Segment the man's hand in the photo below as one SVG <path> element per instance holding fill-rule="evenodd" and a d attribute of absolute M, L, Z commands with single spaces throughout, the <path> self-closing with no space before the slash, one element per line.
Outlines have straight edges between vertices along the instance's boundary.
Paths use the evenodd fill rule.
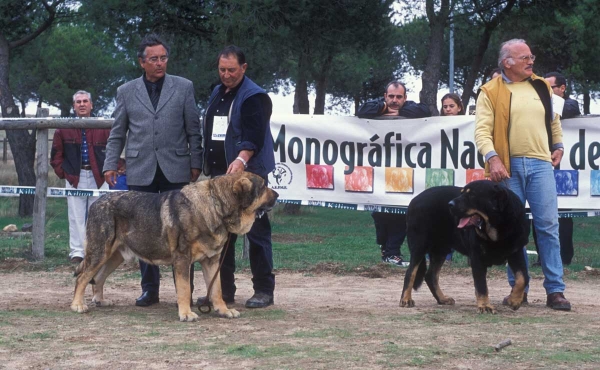
<path fill-rule="evenodd" d="M 488 161 L 490 168 L 490 179 L 495 182 L 500 182 L 506 179 L 510 178 L 510 177 L 506 168 L 498 156 L 492 156 Z"/>
<path fill-rule="evenodd" d="M 110 185 L 109 186 L 113 187 L 116 185 L 117 177 L 117 171 L 111 170 L 109 170 L 104 172 L 104 178 L 106 183 Z"/>
<path fill-rule="evenodd" d="M 200 175 L 200 169 L 194 168 L 192 168 L 191 171 L 191 182 L 195 182 L 199 177 Z"/>
<path fill-rule="evenodd" d="M 551 155 L 552 165 L 554 167 L 558 166 L 560 163 L 564 154 L 564 149 L 560 148 L 553 151 Z"/>
<path fill-rule="evenodd" d="M 226 174 L 229 174 L 239 172 L 243 172 L 245 169 L 243 162 L 240 162 L 242 161 L 235 159 L 237 160 L 232 161 L 227 170 Z"/>

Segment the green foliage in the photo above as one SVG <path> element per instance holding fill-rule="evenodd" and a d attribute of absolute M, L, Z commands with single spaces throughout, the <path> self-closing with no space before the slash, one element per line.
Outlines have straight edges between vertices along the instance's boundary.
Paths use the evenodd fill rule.
<path fill-rule="evenodd" d="M 50 2 L 45 2 L 34 0 L 30 1 L 24 0 L 3 0 L 0 3 L 0 37 L 4 37 L 9 41 L 16 41 L 24 36 L 29 35 L 43 23 L 48 20 L 49 16 L 48 9 L 43 3 L 50 3 L 51 7 L 56 11 L 56 17 L 59 18 L 63 17 L 70 13 L 75 1 L 63 0 L 57 0 Z"/>
<path fill-rule="evenodd" d="M 75 91 L 82 89 L 88 91 L 92 94 L 94 109 L 96 113 L 105 109 L 115 96 L 116 88 L 135 73 L 139 73 L 133 64 L 127 62 L 124 53 L 119 50 L 110 36 L 102 32 L 97 31 L 85 24 L 79 25 L 60 25 L 56 27 L 43 39 L 38 40 L 42 63 L 41 72 L 43 81 L 39 87 L 39 93 L 47 103 L 60 108 L 64 115 L 72 109 L 72 97 Z"/>

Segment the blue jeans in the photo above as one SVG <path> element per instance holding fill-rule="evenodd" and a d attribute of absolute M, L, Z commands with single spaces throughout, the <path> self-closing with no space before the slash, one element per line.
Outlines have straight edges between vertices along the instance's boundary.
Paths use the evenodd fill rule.
<path fill-rule="evenodd" d="M 511 178 L 504 181 L 505 185 L 517 195 L 524 204 L 527 199 L 533 218 L 533 222 L 537 237 L 541 266 L 545 277 L 543 285 L 547 294 L 565 291 L 565 286 L 563 279 L 563 267 L 560 254 L 557 196 L 553 170 L 551 163 L 537 159 L 522 157 L 513 158 L 511 160 Z M 508 267 L 507 271 L 509 284 L 513 287 L 515 283 L 512 271 Z M 529 287 L 525 287 L 527 292 Z"/>

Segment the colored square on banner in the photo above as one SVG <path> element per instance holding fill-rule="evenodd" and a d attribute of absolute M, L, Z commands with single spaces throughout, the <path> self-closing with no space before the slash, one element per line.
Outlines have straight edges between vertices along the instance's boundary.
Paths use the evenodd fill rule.
<path fill-rule="evenodd" d="M 386 193 L 414 193 L 414 170 L 411 168 L 385 168 L 385 189 Z"/>
<path fill-rule="evenodd" d="M 328 189 L 333 190 L 334 188 L 333 170 L 333 166 L 327 165 L 306 165 L 306 184 L 307 188 L 320 189 Z"/>
<path fill-rule="evenodd" d="M 373 167 L 366 167 L 358 166 L 354 168 L 353 172 L 345 176 L 345 190 L 349 192 L 365 192 L 369 193 L 373 192 Z M 345 170 L 348 171 L 349 170 L 349 166 L 345 166 Z"/>
<path fill-rule="evenodd" d="M 439 186 L 449 186 L 454 185 L 454 170 L 450 169 L 437 169 L 428 168 L 426 171 L 426 184 L 425 188 L 429 188 Z"/>

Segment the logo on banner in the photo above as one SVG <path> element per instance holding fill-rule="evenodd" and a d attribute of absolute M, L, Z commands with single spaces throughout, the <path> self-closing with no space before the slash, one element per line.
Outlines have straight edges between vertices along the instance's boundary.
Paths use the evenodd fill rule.
<path fill-rule="evenodd" d="M 49 192 L 51 196 L 64 196 L 65 194 L 65 193 L 64 189 L 61 189 L 51 188 Z"/>
<path fill-rule="evenodd" d="M 272 189 L 286 189 L 291 183 L 293 179 L 293 175 L 291 169 L 286 164 L 282 163 L 277 163 L 274 170 L 269 174 L 269 182 Z"/>

